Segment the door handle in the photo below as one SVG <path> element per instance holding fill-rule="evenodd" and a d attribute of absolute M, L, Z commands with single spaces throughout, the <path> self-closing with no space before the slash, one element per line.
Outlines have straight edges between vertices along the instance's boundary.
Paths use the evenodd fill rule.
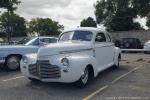
<path fill-rule="evenodd" d="M 96 49 L 92 49 L 93 53 L 93 57 L 96 57 L 95 50 Z"/>

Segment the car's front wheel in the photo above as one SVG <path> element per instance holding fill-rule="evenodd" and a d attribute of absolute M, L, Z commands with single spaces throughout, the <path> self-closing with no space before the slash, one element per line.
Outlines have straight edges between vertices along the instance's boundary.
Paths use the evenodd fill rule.
<path fill-rule="evenodd" d="M 28 77 L 29 80 L 33 82 L 37 82 L 40 81 L 34 78 Z"/>
<path fill-rule="evenodd" d="M 83 73 L 78 81 L 77 80 L 77 85 L 80 87 L 85 87 L 87 84 L 89 80 L 89 70 L 87 66 L 84 71 L 83 72 Z"/>
<path fill-rule="evenodd" d="M 16 56 L 11 56 L 7 58 L 6 61 L 6 67 L 8 70 L 12 70 L 12 71 L 16 70 L 20 68 L 20 58 Z"/>

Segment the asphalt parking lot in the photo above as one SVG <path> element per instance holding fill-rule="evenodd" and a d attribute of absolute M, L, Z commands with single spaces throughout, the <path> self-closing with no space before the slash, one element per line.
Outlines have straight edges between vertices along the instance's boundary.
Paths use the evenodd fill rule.
<path fill-rule="evenodd" d="M 20 71 L 15 72 L 11 72 L 3 70 L 0 70 L 0 100 L 90 100 L 142 100 L 150 100 L 150 73 L 150 55 L 148 54 L 123 54 L 122 60 L 119 69 L 115 70 L 111 68 L 100 73 L 98 77 L 90 83 L 87 87 L 83 88 L 79 88 L 74 85 L 75 84 L 52 83 L 32 82 L 25 77 L 20 73 Z"/>

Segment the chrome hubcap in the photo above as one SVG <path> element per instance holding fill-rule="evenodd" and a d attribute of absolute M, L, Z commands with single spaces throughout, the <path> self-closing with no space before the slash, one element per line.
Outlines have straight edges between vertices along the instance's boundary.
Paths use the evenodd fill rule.
<path fill-rule="evenodd" d="M 19 62 L 19 58 L 15 57 L 10 57 L 7 62 L 7 65 L 9 69 L 17 69 L 19 67 L 20 63 Z"/>
<path fill-rule="evenodd" d="M 81 77 L 82 82 L 85 84 L 87 83 L 88 79 L 88 68 L 86 68 Z"/>

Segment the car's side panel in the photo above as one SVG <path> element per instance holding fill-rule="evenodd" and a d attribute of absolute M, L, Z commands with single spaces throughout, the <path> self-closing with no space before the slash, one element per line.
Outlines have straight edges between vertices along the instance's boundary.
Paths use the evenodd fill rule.
<path fill-rule="evenodd" d="M 98 65 L 97 66 L 98 71 L 100 71 L 106 67 L 108 62 L 108 57 L 106 57 L 107 53 L 106 51 L 107 47 L 105 43 L 96 43 L 95 46 L 95 57 Z"/>
<path fill-rule="evenodd" d="M 107 42 L 106 45 L 106 49 L 104 50 L 108 53 L 104 56 L 108 59 L 108 62 L 105 62 L 108 64 L 106 66 L 110 67 L 111 66 L 114 64 L 114 55 L 115 51 L 114 48 L 115 48 L 113 43 L 109 42 Z"/>
<path fill-rule="evenodd" d="M 95 37 L 95 44 L 94 42 L 95 47 L 95 51 L 96 59 L 99 65 L 96 67 L 98 67 L 98 71 L 104 70 L 105 69 L 113 65 L 114 61 L 113 62 L 114 55 L 114 51 L 113 47 L 114 49 L 114 44 L 112 43 L 111 38 L 107 33 L 103 32 L 98 32 L 96 36 Z M 100 36 L 100 40 L 99 38 Z"/>
<path fill-rule="evenodd" d="M 117 47 L 115 47 L 114 50 L 115 50 L 114 57 L 114 65 L 117 65 L 118 61 L 118 59 L 119 55 L 121 60 L 121 50 Z"/>

